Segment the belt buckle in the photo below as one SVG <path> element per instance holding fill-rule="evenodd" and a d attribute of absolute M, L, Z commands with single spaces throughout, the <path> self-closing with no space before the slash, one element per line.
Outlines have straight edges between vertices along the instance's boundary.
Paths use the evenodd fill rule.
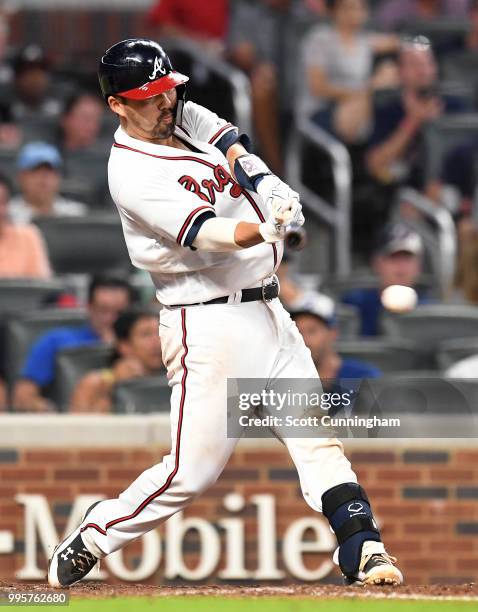
<path fill-rule="evenodd" d="M 264 302 L 270 302 L 278 296 L 279 292 L 279 283 L 278 279 L 276 275 L 272 276 L 262 280 L 262 298 Z"/>

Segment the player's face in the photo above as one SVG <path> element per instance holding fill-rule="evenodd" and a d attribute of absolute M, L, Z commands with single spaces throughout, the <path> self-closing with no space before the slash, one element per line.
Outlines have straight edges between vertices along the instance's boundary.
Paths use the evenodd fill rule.
<path fill-rule="evenodd" d="M 177 96 L 176 89 L 174 88 L 161 94 L 145 100 L 127 100 L 127 104 L 121 104 L 121 115 L 126 123 L 125 127 L 127 132 L 134 137 L 149 141 L 166 140 L 173 134 L 175 127 L 175 120 L 174 111 L 177 101 Z"/>
<path fill-rule="evenodd" d="M 160 339 L 158 333 L 158 325 L 156 317 L 145 317 L 137 320 L 133 326 L 128 340 L 121 343 L 120 352 L 128 357 L 135 357 L 142 365 L 146 371 L 151 372 L 158 370 L 162 366 L 161 349 Z"/>

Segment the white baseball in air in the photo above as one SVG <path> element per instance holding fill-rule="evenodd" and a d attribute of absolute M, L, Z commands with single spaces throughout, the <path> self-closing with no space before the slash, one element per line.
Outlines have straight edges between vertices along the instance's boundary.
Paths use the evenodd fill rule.
<path fill-rule="evenodd" d="M 408 312 L 416 307 L 418 299 L 416 291 L 410 287 L 399 285 L 391 285 L 383 290 L 381 296 L 381 301 L 384 308 L 392 312 L 399 313 Z"/>

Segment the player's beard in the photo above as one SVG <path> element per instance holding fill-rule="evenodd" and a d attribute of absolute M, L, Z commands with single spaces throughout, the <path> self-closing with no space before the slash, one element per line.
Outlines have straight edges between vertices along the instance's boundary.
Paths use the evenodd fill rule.
<path fill-rule="evenodd" d="M 154 137 L 161 140 L 169 138 L 174 132 L 176 124 L 175 115 L 173 111 L 167 111 L 166 113 L 162 113 L 154 129 Z M 167 123 L 163 123 L 163 119 L 168 113 L 170 112 L 172 116 L 171 122 Z"/>

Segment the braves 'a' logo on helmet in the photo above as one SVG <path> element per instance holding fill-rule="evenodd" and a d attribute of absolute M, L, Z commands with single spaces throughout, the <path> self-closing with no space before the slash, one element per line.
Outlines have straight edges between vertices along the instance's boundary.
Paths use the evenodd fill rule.
<path fill-rule="evenodd" d="M 151 75 L 149 75 L 149 79 L 154 81 L 157 77 L 158 72 L 159 73 L 164 76 L 167 72 L 164 66 L 163 58 L 161 57 L 156 56 L 154 62 L 153 71 Z"/>

